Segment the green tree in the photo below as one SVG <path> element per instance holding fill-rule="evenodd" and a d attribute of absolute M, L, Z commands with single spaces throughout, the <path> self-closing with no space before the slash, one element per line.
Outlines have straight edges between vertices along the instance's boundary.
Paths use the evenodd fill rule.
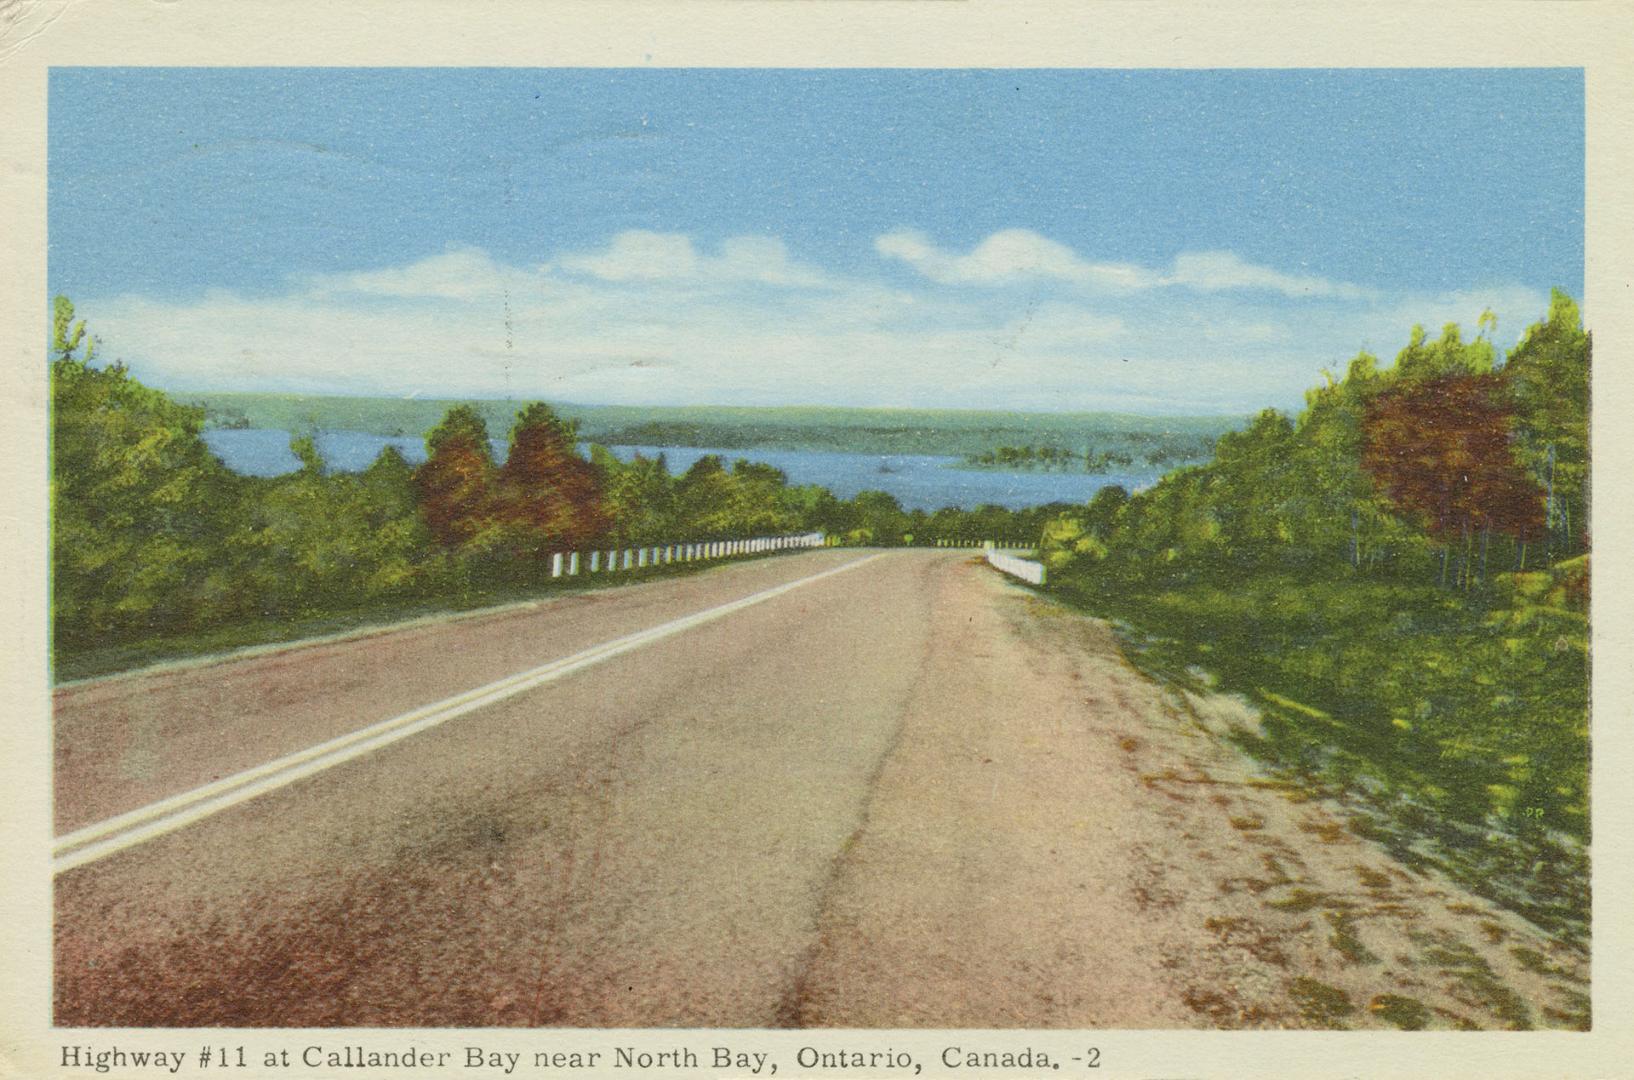
<path fill-rule="evenodd" d="M 1554 289 L 1547 320 L 1529 328 L 1508 357 L 1501 373 L 1517 413 L 1516 446 L 1522 462 L 1545 492 L 1548 526 L 1562 554 L 1576 554 L 1587 547 L 1587 504 L 1589 469 L 1588 428 L 1592 340 L 1582 327 L 1579 306 L 1565 293 Z"/>
<path fill-rule="evenodd" d="M 705 455 L 693 463 L 677 482 L 675 490 L 675 504 L 678 524 L 685 535 L 701 540 L 722 539 L 733 536 L 731 509 L 733 497 L 733 479 L 720 455 Z"/>
<path fill-rule="evenodd" d="M 882 491 L 862 491 L 852 500 L 856 515 L 856 523 L 848 539 L 852 542 L 891 546 L 900 545 L 912 528 L 909 517 L 903 511 L 899 501 L 894 496 Z"/>
<path fill-rule="evenodd" d="M 597 445 L 591 448 L 591 461 L 600 474 L 614 536 L 619 544 L 655 543 L 674 539 L 682 534 L 676 491 L 676 479 L 670 475 L 666 458 L 661 454 L 652 459 L 638 453 L 630 462 L 623 462 L 605 447 Z"/>
<path fill-rule="evenodd" d="M 203 411 L 181 405 L 132 378 L 122 364 L 94 367 L 95 345 L 66 297 L 55 301 L 51 366 L 53 614 L 58 644 L 182 629 L 214 614 L 201 589 L 222 553 L 225 516 L 237 502 L 239 485 L 202 440 Z"/>

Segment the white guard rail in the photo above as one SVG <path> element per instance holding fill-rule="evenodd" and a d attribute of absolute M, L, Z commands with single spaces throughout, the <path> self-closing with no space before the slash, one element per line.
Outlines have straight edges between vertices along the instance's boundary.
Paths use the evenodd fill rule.
<path fill-rule="evenodd" d="M 1041 587 L 1045 582 L 1045 567 L 1040 563 L 1001 553 L 995 547 L 988 545 L 985 551 L 985 556 L 988 563 L 1004 573 Z"/>
<path fill-rule="evenodd" d="M 553 553 L 551 557 L 551 577 L 558 578 L 587 572 L 591 574 L 630 571 L 674 563 L 717 559 L 787 550 L 823 547 L 827 541 L 821 531 L 805 534 L 652 546 L 628 549 L 596 550 L 584 553 L 578 551 Z"/>

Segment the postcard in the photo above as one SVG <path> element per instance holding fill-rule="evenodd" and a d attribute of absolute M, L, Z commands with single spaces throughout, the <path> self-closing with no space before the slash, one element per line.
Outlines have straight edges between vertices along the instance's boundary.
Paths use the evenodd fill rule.
<path fill-rule="evenodd" d="M 33 1077 L 707 1077 L 1612 1076 L 1627 1062 L 1629 822 L 1623 471 L 1631 45 L 1627 4 L 1345 10 L 1279 6 L 828 4 L 39 5 L 3 16 L 9 351 L 7 968 L 0 1074 Z"/>

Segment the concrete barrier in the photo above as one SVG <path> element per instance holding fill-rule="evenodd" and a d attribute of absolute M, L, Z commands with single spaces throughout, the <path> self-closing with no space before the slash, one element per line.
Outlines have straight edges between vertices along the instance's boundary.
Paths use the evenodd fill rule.
<path fill-rule="evenodd" d="M 1041 586 L 1045 584 L 1046 573 L 1043 564 L 1001 553 L 994 545 L 990 544 L 986 546 L 985 556 L 988 563 L 1004 573 L 1035 585 Z"/>

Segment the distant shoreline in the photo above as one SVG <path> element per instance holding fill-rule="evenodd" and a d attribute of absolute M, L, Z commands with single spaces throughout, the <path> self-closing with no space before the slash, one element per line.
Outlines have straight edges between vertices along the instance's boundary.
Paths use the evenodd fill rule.
<path fill-rule="evenodd" d="M 1247 416 L 1152 416 L 1124 413 L 1033 413 L 993 410 L 888 409 L 800 406 L 589 406 L 552 403 L 559 415 L 578 424 L 580 439 L 610 445 L 694 446 L 736 450 L 765 449 L 968 457 L 1011 443 L 1050 446 L 1082 455 L 1086 450 L 1213 438 L 1246 425 Z M 384 436 L 418 437 L 438 423 L 450 406 L 468 402 L 482 414 L 493 430 L 507 430 L 523 399 L 416 399 L 228 392 L 174 393 L 177 400 L 204 408 L 207 428 L 264 428 L 294 431 L 351 431 Z"/>

